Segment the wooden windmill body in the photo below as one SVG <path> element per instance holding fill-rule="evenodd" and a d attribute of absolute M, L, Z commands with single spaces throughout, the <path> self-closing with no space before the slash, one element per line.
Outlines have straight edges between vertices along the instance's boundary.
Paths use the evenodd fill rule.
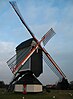
<path fill-rule="evenodd" d="M 19 72 L 20 74 L 23 73 L 23 77 L 21 77 L 21 79 L 17 81 L 15 85 L 15 89 L 13 89 L 17 92 L 21 92 L 19 91 L 23 92 L 24 86 L 25 88 L 24 92 L 26 93 L 27 92 L 41 92 L 42 90 L 42 86 L 41 82 L 35 77 L 39 77 L 39 76 L 43 71 L 43 64 L 42 55 L 42 51 L 39 47 L 37 52 L 37 50 L 35 50 L 35 51 L 32 55 L 25 63 L 24 65 L 23 63 L 23 66 Z M 32 38 L 28 40 L 23 42 L 19 45 L 16 47 L 17 63 L 19 60 L 18 61 L 19 54 L 21 54 L 24 50 L 25 54 L 25 56 L 24 54 L 22 58 L 21 56 L 21 60 L 25 57 L 27 53 L 29 53 L 30 50 L 35 46 L 35 42 L 34 42 L 33 38 Z M 27 48 L 28 50 L 26 53 Z"/>

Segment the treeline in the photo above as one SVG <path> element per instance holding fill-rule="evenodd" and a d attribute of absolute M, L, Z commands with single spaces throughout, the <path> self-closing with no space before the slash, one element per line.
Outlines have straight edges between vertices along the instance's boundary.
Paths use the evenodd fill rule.
<path fill-rule="evenodd" d="M 68 90 L 73 90 L 73 82 L 72 80 L 69 84 L 67 79 L 62 79 L 62 81 L 57 83 L 55 86 L 55 84 L 53 85 L 47 85 L 43 87 L 43 88 L 47 90 L 50 89 L 58 89 L 65 90 L 70 89 Z M 9 85 L 4 83 L 4 81 L 0 81 L 0 88 L 8 88 Z"/>
<path fill-rule="evenodd" d="M 5 81 L 0 81 L 0 88 L 7 88 L 9 86 L 3 82 Z"/>
<path fill-rule="evenodd" d="M 69 84 L 68 81 L 68 80 L 64 78 L 63 78 L 61 82 L 59 82 L 55 85 L 56 84 L 52 85 L 46 85 L 45 87 L 48 92 L 48 89 L 52 89 L 63 90 L 73 90 L 73 82 L 72 80 Z"/>

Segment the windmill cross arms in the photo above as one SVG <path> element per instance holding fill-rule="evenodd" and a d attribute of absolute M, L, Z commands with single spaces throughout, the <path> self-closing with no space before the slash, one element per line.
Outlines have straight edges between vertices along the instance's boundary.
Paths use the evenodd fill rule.
<path fill-rule="evenodd" d="M 28 27 L 25 22 L 24 19 L 22 18 L 21 14 L 15 2 L 10 2 L 11 5 L 11 4 L 14 10 L 14 9 L 21 21 L 22 22 L 33 38 L 36 41 L 37 44 L 36 45 L 35 47 L 34 50 L 36 50 L 36 46 L 39 46 L 45 54 L 46 56 L 51 62 L 56 69 L 59 72 L 60 75 L 65 78 L 65 76 L 61 70 L 61 69 L 59 69 L 59 67 L 55 64 L 54 60 L 50 56 L 47 51 L 42 48 L 42 46 L 40 44 L 43 41 L 45 42 L 44 45 L 47 43 L 48 40 L 47 40 L 47 38 L 49 39 L 51 37 L 53 36 L 51 35 L 47 37 L 47 34 L 44 36 L 40 42 L 36 38 L 32 32 L 31 31 Z M 29 55 L 32 53 L 32 50 Z M 26 59 L 28 59 L 27 57 Z M 46 39 L 43 39 L 46 38 Z M 52 34 L 50 33 L 50 34 Z M 52 30 L 53 31 L 53 30 Z M 46 36 L 46 37 L 45 36 Z"/>
<path fill-rule="evenodd" d="M 38 41 L 35 37 L 34 35 L 29 28 L 25 22 L 19 10 L 15 1 L 14 1 L 10 2 L 10 3 L 18 16 L 23 24 L 24 24 L 27 29 L 30 33 L 31 35 L 38 44 L 40 44 L 43 40 L 43 43 L 45 46 L 49 39 L 50 40 L 52 37 L 53 35 L 54 37 L 55 33 L 52 28 L 43 36 L 40 42 L 38 42 Z M 15 68 L 14 67 L 12 72 L 14 73 L 16 70 L 18 73 L 18 69 L 21 65 L 22 64 L 23 64 L 27 61 L 27 57 L 28 59 L 34 52 L 37 48 L 37 46 L 33 49 L 32 50 L 25 58 L 26 59 L 23 59 L 20 63 L 20 64 L 17 64 Z M 20 70 L 20 69 L 19 68 L 19 70 Z"/>
<path fill-rule="evenodd" d="M 41 41 L 38 44 L 36 44 L 36 46 L 34 48 L 32 48 L 32 50 L 28 54 L 18 65 L 17 64 L 13 72 L 14 74 L 17 74 L 17 72 L 19 72 L 21 68 L 24 66 L 22 64 L 24 64 L 30 57 L 39 46 L 42 50 L 43 51 L 46 57 L 46 58 L 44 58 L 44 60 L 47 59 L 47 62 L 46 63 L 47 63 L 47 65 L 52 69 L 52 71 L 54 71 L 54 72 L 59 78 L 65 78 L 66 77 L 65 75 L 56 63 L 52 58 L 50 55 L 44 48 L 42 48 L 42 46 L 40 45 L 41 42 L 44 41 L 45 37 L 44 36 L 47 35 L 47 33 L 42 37 Z M 51 62 L 50 66 L 48 63 Z M 48 34 L 51 29 L 48 31 Z M 51 65 L 51 64 L 53 64 Z"/>

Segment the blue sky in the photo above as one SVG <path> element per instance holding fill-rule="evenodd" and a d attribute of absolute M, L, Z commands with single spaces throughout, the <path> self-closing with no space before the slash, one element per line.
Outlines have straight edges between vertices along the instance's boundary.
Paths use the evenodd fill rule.
<path fill-rule="evenodd" d="M 38 40 L 52 27 L 56 33 L 56 35 L 49 41 L 45 47 L 50 54 L 62 70 L 63 70 L 69 81 L 73 80 L 73 43 L 73 0 L 14 0 L 16 1 L 21 12 L 23 17 L 27 24 L 30 28 L 37 38 Z M 31 37 L 27 30 L 26 29 L 23 25 L 14 11 L 9 3 L 9 0 L 4 0 L 0 0 L 0 80 L 4 80 L 7 83 L 11 80 L 12 76 L 12 74 L 8 67 L 6 63 L 7 60 L 14 55 L 15 51 L 15 47 L 23 41 L 24 41 Z M 54 83 L 58 80 L 55 78 L 57 78 L 51 70 L 46 66 L 44 66 L 44 72 L 39 78 L 43 83 L 47 84 L 52 82 Z M 11 1 L 13 0 L 10 0 Z M 47 82 L 44 82 L 45 81 Z"/>

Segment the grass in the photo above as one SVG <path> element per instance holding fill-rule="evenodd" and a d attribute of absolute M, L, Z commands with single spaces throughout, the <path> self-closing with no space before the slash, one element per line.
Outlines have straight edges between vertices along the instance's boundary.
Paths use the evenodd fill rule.
<path fill-rule="evenodd" d="M 49 92 L 45 92 L 45 91 L 41 93 L 33 94 L 28 94 L 24 95 L 20 93 L 12 93 L 8 92 L 4 89 L 0 89 L 0 99 L 69 99 L 73 99 L 73 90 L 52 90 Z M 23 97 L 24 97 L 25 98 L 23 98 Z"/>

